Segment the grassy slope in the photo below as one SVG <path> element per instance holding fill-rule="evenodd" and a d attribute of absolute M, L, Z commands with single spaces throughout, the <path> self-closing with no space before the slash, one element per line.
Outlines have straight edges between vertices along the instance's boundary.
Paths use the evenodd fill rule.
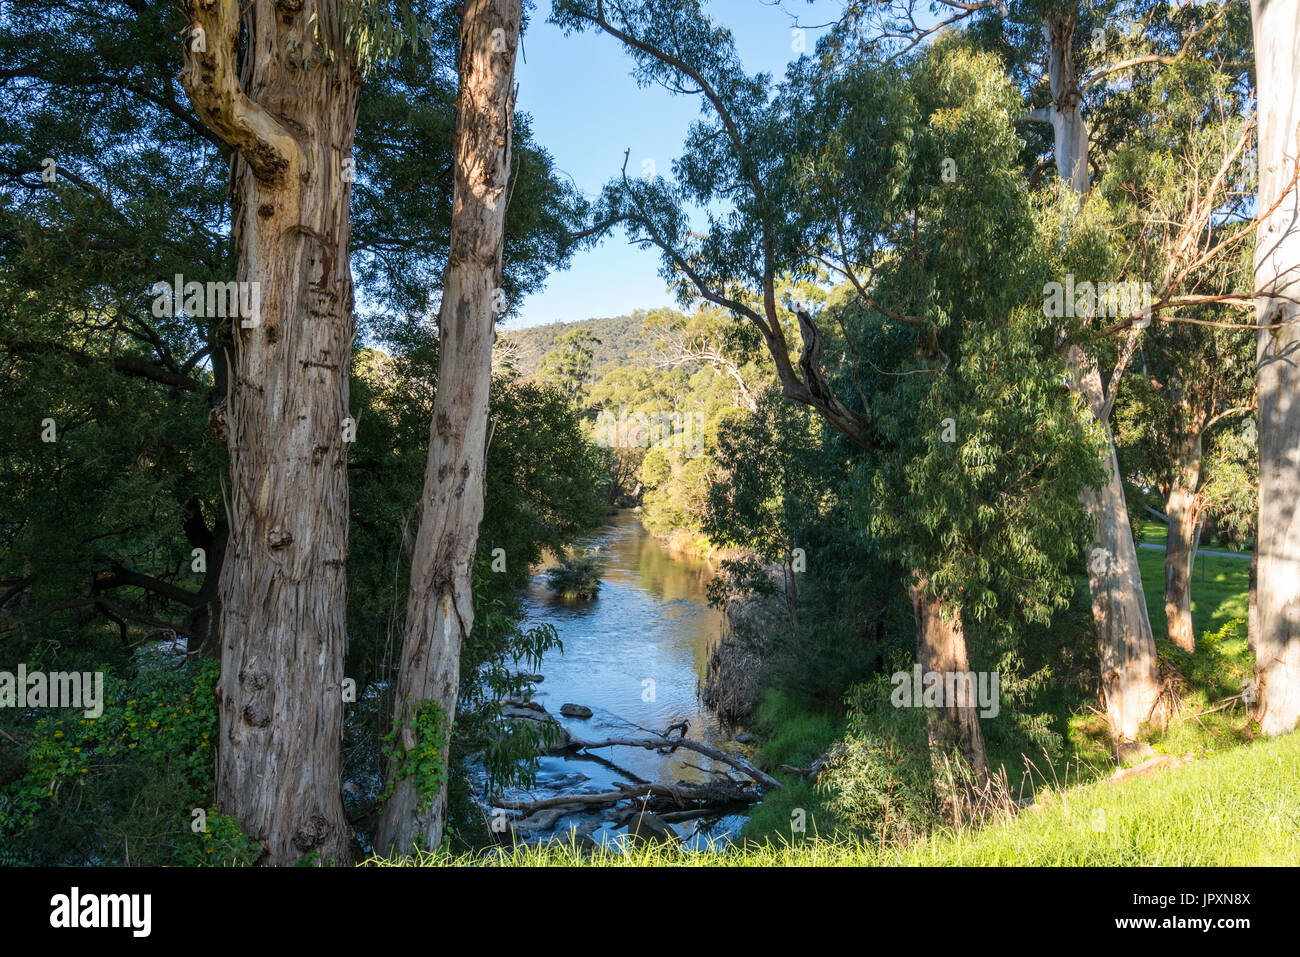
<path fill-rule="evenodd" d="M 484 852 L 467 858 L 438 854 L 399 863 L 431 865 L 614 866 L 906 865 L 913 866 L 992 865 L 1208 865 L 1300 865 L 1300 732 L 1277 740 L 1259 742 L 1189 764 L 1118 784 L 1105 781 L 1055 794 L 1050 803 L 1002 824 L 956 834 L 943 833 L 907 848 L 881 852 L 869 844 L 808 839 L 789 845 L 754 845 L 721 853 L 683 854 L 667 845 L 642 845 L 625 854 L 609 851 L 587 856 L 566 845 Z"/>
<path fill-rule="evenodd" d="M 1300 736 L 1294 734 L 1281 739 L 1239 747 L 1184 766 L 1118 784 L 1105 781 L 1062 794 L 1048 807 L 1023 815 L 1009 824 L 944 836 L 893 855 L 892 862 L 912 864 L 979 865 L 1035 864 L 1132 866 L 1137 865 L 1300 865 Z"/>

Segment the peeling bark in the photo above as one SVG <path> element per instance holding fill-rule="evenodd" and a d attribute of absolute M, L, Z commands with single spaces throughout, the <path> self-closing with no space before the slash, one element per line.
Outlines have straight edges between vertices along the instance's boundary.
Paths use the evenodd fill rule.
<path fill-rule="evenodd" d="M 217 805 L 261 844 L 264 864 L 292 864 L 316 854 L 322 862 L 350 862 L 356 842 L 342 805 L 339 785 L 345 622 L 348 499 L 344 421 L 348 415 L 348 371 L 353 335 L 353 289 L 348 257 L 350 184 L 343 178 L 343 160 L 351 155 L 360 78 L 342 40 L 339 1 L 317 0 L 240 5 L 236 0 L 184 0 L 190 26 L 181 81 L 198 116 L 232 148 L 232 235 L 239 257 L 236 281 L 259 284 L 260 314 L 235 317 L 225 428 L 230 457 L 229 538 L 220 575 L 221 621 L 220 735 L 217 765 Z M 333 63 L 310 62 L 328 52 Z"/>
<path fill-rule="evenodd" d="M 1044 32 L 1048 45 L 1048 61 L 1049 83 L 1052 102 L 1047 114 L 1054 131 L 1056 167 L 1060 180 L 1081 196 L 1089 191 L 1088 154 L 1088 130 L 1082 111 L 1082 94 L 1071 45 L 1076 24 L 1074 15 L 1067 15 L 1044 21 Z"/>
<path fill-rule="evenodd" d="M 423 701 L 436 701 L 448 723 L 454 719 L 458 690 L 461 645 L 473 627 L 471 572 L 484 505 L 485 462 L 495 294 L 500 282 L 514 105 L 514 66 L 521 26 L 520 0 L 467 0 L 462 14 L 451 244 L 439 317 L 440 341 L 439 370 L 418 529 L 412 566 L 393 716 L 403 754 L 417 747 L 412 719 Z M 415 782 L 398 767 L 385 770 L 395 789 L 379 815 L 374 846 L 391 853 L 436 848 L 442 840 L 447 807 L 446 782 L 434 796 L 420 795 Z"/>

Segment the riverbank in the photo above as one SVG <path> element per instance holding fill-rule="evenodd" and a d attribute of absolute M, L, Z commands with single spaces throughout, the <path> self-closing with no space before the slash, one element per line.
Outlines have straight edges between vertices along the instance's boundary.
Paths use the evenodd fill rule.
<path fill-rule="evenodd" d="M 592 851 L 562 844 L 533 847 L 494 848 L 472 855 L 433 854 L 392 860 L 369 859 L 368 866 L 882 866 L 1296 866 L 1300 858 L 1300 735 L 1264 741 L 1117 784 L 1108 781 L 1040 794 L 1040 801 L 1008 821 L 975 830 L 943 831 L 907 847 L 881 849 L 867 840 L 833 840 L 810 835 L 783 842 L 750 843 L 740 847 L 684 854 L 674 845 L 661 843 Z"/>

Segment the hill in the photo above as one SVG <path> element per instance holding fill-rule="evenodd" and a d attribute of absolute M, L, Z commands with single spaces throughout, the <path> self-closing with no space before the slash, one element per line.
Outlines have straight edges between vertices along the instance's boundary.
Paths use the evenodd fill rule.
<path fill-rule="evenodd" d="M 647 357 L 654 353 L 653 338 L 643 328 L 645 310 L 638 310 L 629 315 L 585 319 L 576 321 L 554 323 L 501 332 L 501 338 L 515 345 L 520 355 L 518 367 L 526 376 L 535 371 L 543 355 L 554 347 L 555 340 L 564 333 L 577 329 L 588 329 L 600 342 L 593 349 L 594 356 L 593 367 L 599 369 L 608 363 L 631 364 L 648 364 Z"/>

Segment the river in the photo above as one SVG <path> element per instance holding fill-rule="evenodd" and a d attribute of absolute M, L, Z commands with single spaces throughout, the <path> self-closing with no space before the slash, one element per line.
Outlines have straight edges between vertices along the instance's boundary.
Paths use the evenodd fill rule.
<path fill-rule="evenodd" d="M 689 736 L 721 749 L 738 749 L 712 712 L 699 700 L 698 689 L 710 651 L 722 633 L 722 614 L 707 605 L 706 586 L 714 572 L 705 560 L 673 554 L 642 528 L 634 512 L 619 512 L 602 528 L 580 540 L 580 546 L 599 546 L 605 565 L 597 599 L 569 603 L 555 597 L 546 586 L 544 567 L 535 569 L 524 600 L 526 627 L 548 622 L 558 630 L 564 653 L 550 653 L 542 663 L 533 699 L 547 708 L 574 736 L 588 740 L 644 735 L 644 730 L 660 731 L 682 721 L 688 722 Z M 523 797 L 539 798 L 608 791 L 629 780 L 614 768 L 586 755 L 544 756 L 535 787 Z M 720 766 L 702 755 L 684 751 L 666 755 L 645 749 L 621 747 L 599 750 L 597 757 L 655 783 L 704 782 Z M 715 820 L 681 822 L 673 827 L 691 848 L 726 841 L 738 834 L 745 817 L 728 815 Z M 551 834 L 562 835 L 575 826 L 589 831 L 599 843 L 615 843 L 628 828 L 601 822 L 600 811 L 561 817 Z M 560 716 L 564 703 L 584 705 L 594 712 L 588 720 Z"/>

